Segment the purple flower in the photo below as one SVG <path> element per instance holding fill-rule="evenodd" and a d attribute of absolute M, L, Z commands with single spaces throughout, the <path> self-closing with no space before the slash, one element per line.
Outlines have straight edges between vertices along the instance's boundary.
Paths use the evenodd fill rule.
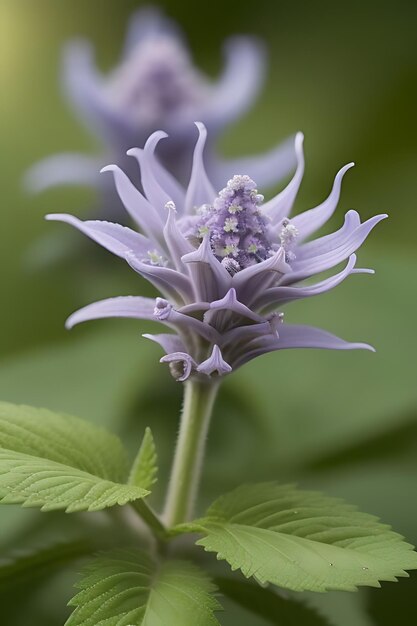
<path fill-rule="evenodd" d="M 143 195 L 133 184 L 123 171 L 115 165 L 106 166 L 103 171 L 112 173 L 120 199 L 142 234 L 118 224 L 100 221 L 82 221 L 70 215 L 48 215 L 47 219 L 67 222 L 128 263 L 134 270 L 153 284 L 162 296 L 155 299 L 129 296 L 112 298 L 91 304 L 73 314 L 67 321 L 68 328 L 87 320 L 111 317 L 128 317 L 157 321 L 176 332 L 144 336 L 160 344 L 166 354 L 160 361 L 168 363 L 175 378 L 223 376 L 261 354 L 286 348 L 373 349 L 368 344 L 347 342 L 321 329 L 284 323 L 282 308 L 290 302 L 325 292 L 340 284 L 349 274 L 370 271 L 355 268 L 355 252 L 376 224 L 387 216 L 378 215 L 362 223 L 356 210 L 347 212 L 343 226 L 337 232 L 305 242 L 331 217 L 338 203 L 343 175 L 353 164 L 346 165 L 337 174 L 330 194 L 320 205 L 290 219 L 290 213 L 303 176 L 304 162 L 301 133 L 296 138 L 297 169 L 288 186 L 266 203 L 249 175 L 234 175 L 217 194 L 206 173 L 202 158 L 207 133 L 203 124 L 198 123 L 199 137 L 195 147 L 191 177 L 185 191 L 155 158 L 155 147 L 166 134 L 157 131 L 148 140 L 143 151 L 130 150 L 129 154 L 137 158 L 140 164 Z M 341 271 L 314 284 L 305 284 L 305 280 L 335 267 L 346 260 L 346 265 Z"/>
<path fill-rule="evenodd" d="M 39 191 L 55 185 L 66 184 L 92 185 L 100 190 L 100 216 L 120 216 L 118 199 L 111 192 L 108 181 L 98 177 L 99 169 L 110 160 L 118 162 L 140 188 L 140 181 L 126 156 L 126 150 L 133 145 L 143 146 L 149 135 L 160 128 L 169 133 L 172 140 L 158 151 L 162 163 L 182 184 L 186 184 L 191 166 L 194 141 L 191 123 L 200 118 L 209 130 L 210 142 L 206 151 L 206 162 L 209 174 L 216 187 L 223 187 L 235 171 L 245 171 L 264 187 L 277 182 L 292 171 L 295 163 L 292 139 L 262 155 L 236 160 L 224 161 L 215 155 L 214 142 L 220 132 L 248 109 L 259 92 L 265 73 L 265 56 L 263 46 L 254 38 L 240 36 L 229 39 L 225 47 L 225 69 L 217 82 L 211 81 L 193 65 L 178 28 L 156 10 L 147 8 L 135 13 L 129 25 L 124 54 L 120 64 L 105 77 L 97 70 L 91 45 L 86 41 L 72 41 L 64 50 L 62 77 L 66 96 L 89 131 L 93 131 L 102 141 L 105 154 L 96 156 L 68 153 L 52 156 L 32 167 L 26 177 L 27 186 L 33 191 Z"/>

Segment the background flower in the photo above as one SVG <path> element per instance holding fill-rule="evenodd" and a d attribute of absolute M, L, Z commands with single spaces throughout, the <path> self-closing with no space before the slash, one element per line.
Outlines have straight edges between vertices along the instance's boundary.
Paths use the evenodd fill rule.
<path fill-rule="evenodd" d="M 35 192 L 60 184 L 92 185 L 100 190 L 100 216 L 118 216 L 119 201 L 111 186 L 97 175 L 100 169 L 108 160 L 116 160 L 140 184 L 130 160 L 125 159 L 126 150 L 133 145 L 142 147 L 151 132 L 161 129 L 170 133 L 171 141 L 160 150 L 159 159 L 184 184 L 189 176 L 193 148 L 192 121 L 200 118 L 210 130 L 210 144 L 207 151 L 207 168 L 213 182 L 220 188 L 237 171 L 245 170 L 265 187 L 277 182 L 292 171 L 295 161 L 292 141 L 288 140 L 271 151 L 261 155 L 227 161 L 218 157 L 215 150 L 215 140 L 223 130 L 246 112 L 257 96 L 264 81 L 266 61 L 264 46 L 254 37 L 235 36 L 228 39 L 224 47 L 224 68 L 216 82 L 202 74 L 193 64 L 178 26 L 154 8 L 145 8 L 136 12 L 130 20 L 123 55 L 119 65 L 105 76 L 97 69 L 91 43 L 84 40 L 74 40 L 65 46 L 63 55 L 62 78 L 65 95 L 89 132 L 94 132 L 101 140 L 105 155 L 93 156 L 74 153 L 64 153 L 43 160 L 28 171 L 26 181 L 28 188 Z"/>

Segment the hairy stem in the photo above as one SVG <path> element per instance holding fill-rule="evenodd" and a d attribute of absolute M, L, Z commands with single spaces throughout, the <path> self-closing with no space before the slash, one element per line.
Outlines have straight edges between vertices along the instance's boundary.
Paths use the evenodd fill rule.
<path fill-rule="evenodd" d="M 218 387 L 218 383 L 208 383 L 193 380 L 185 382 L 184 401 L 179 432 L 165 506 L 164 519 L 168 527 L 184 522 L 189 520 L 193 513 L 193 508 L 200 480 L 206 440 L 210 419 Z"/>

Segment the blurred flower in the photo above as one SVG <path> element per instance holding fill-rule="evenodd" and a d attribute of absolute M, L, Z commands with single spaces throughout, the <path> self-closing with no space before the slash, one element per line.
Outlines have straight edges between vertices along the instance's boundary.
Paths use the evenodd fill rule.
<path fill-rule="evenodd" d="M 192 131 L 192 121 L 200 118 L 210 131 L 210 144 L 206 152 L 206 163 L 210 177 L 217 187 L 222 187 L 235 171 L 245 171 L 263 186 L 271 185 L 290 173 L 295 165 L 295 158 L 292 139 L 262 155 L 237 160 L 223 161 L 215 155 L 213 143 L 221 131 L 249 108 L 258 93 L 264 78 L 265 58 L 263 46 L 254 38 L 241 36 L 230 38 L 225 45 L 225 69 L 217 82 L 211 81 L 194 66 L 177 27 L 155 9 L 147 8 L 139 11 L 133 16 L 128 31 L 124 55 L 119 65 L 106 76 L 101 75 L 95 64 L 91 44 L 86 41 L 74 41 L 65 47 L 62 75 L 66 96 L 89 131 L 93 130 L 103 142 L 106 154 L 92 157 L 82 154 L 65 153 L 48 158 L 32 167 L 26 177 L 27 187 L 33 191 L 39 191 L 55 185 L 68 184 L 89 185 L 100 188 L 100 215 L 116 217 L 119 203 L 108 184 L 98 177 L 98 170 L 110 160 L 117 161 L 134 180 L 137 175 L 126 156 L 126 150 L 133 145 L 142 146 L 153 131 L 161 128 L 170 134 L 171 142 L 160 150 L 159 157 L 164 166 L 184 185 L 190 173 L 194 141 Z"/>
<path fill-rule="evenodd" d="M 135 148 L 128 153 L 140 162 L 144 196 L 132 183 L 123 171 L 115 165 L 106 166 L 103 171 L 112 172 L 119 195 L 128 212 L 143 234 L 117 224 L 100 221 L 83 221 L 66 214 L 48 215 L 47 219 L 67 222 L 121 258 L 156 287 L 162 296 L 155 299 L 129 296 L 112 298 L 89 305 L 70 316 L 67 327 L 92 319 L 111 317 L 128 317 L 157 321 L 174 330 L 177 334 L 144 335 L 162 346 L 166 354 L 160 361 L 169 363 L 174 376 L 181 381 L 192 375 L 206 377 L 226 374 L 261 354 L 286 348 L 373 349 L 368 344 L 347 342 L 318 328 L 286 324 L 281 309 L 286 303 L 329 291 L 352 273 L 371 271 L 355 268 L 355 252 L 373 228 L 385 215 L 376 216 L 362 223 L 357 212 L 349 210 L 339 231 L 310 241 L 304 242 L 330 218 L 338 203 L 343 175 L 353 164 L 348 164 L 337 173 L 329 198 L 318 206 L 290 219 L 289 215 L 303 177 L 304 163 L 301 133 L 296 136 L 295 145 L 298 164 L 293 178 L 283 191 L 266 203 L 249 175 L 235 175 L 218 194 L 206 174 L 203 159 L 206 131 L 202 123 L 198 123 L 199 137 L 195 147 L 191 177 L 185 192 L 155 158 L 155 148 L 165 133 L 156 131 L 148 140 L 143 152 Z M 335 267 L 348 258 L 347 265 L 340 272 L 313 285 L 302 283 L 306 279 Z"/>

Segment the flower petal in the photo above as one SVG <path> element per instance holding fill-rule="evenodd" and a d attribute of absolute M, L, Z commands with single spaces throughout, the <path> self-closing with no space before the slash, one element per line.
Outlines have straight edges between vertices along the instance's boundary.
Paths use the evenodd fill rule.
<path fill-rule="evenodd" d="M 178 375 L 175 379 L 179 382 L 184 382 L 190 375 L 193 369 L 196 365 L 196 363 L 192 357 L 188 353 L 182 352 L 174 352 L 166 355 L 160 359 L 160 363 L 181 363 L 183 367 L 183 373 Z"/>
<path fill-rule="evenodd" d="M 296 259 L 299 261 L 314 257 L 325 252 L 333 250 L 345 240 L 348 235 L 361 225 L 360 215 L 356 212 L 358 211 L 350 210 L 345 214 L 344 223 L 340 229 L 332 233 L 305 243 L 298 247 L 296 251 Z"/>
<path fill-rule="evenodd" d="M 132 251 L 125 255 L 126 260 L 132 268 L 155 286 L 167 297 L 171 299 L 180 306 L 193 301 L 193 292 L 191 284 L 188 277 L 175 270 L 168 268 L 144 263 Z"/>
<path fill-rule="evenodd" d="M 326 200 L 316 207 L 296 216 L 292 218 L 291 222 L 298 230 L 300 234 L 300 238 L 303 239 L 307 237 L 324 225 L 334 212 L 339 201 L 342 181 L 345 173 L 354 166 L 353 162 L 344 166 L 336 175 L 332 189 Z"/>
<path fill-rule="evenodd" d="M 95 187 L 99 185 L 99 171 L 102 164 L 100 158 L 87 156 L 83 154 L 71 153 L 63 153 L 43 159 L 29 168 L 24 177 L 24 184 L 26 189 L 32 193 L 39 193 L 51 187 L 62 185 L 85 185 Z"/>
<path fill-rule="evenodd" d="M 158 160 L 154 152 L 150 151 L 145 155 L 144 149 L 138 148 L 132 148 L 127 151 L 127 155 L 136 158 L 141 169 L 142 177 L 144 177 L 144 171 L 150 171 L 152 174 L 152 179 L 157 182 L 165 193 L 169 200 L 173 201 L 179 214 L 184 211 L 185 201 L 185 190 L 164 166 Z M 143 186 L 146 194 L 149 187 L 148 180 Z"/>
<path fill-rule="evenodd" d="M 200 373 L 207 374 L 205 375 L 209 376 L 215 372 L 220 376 L 224 375 L 232 371 L 232 367 L 223 359 L 221 350 L 218 345 L 214 345 L 210 357 L 198 365 L 197 370 Z"/>
<path fill-rule="evenodd" d="M 186 239 L 178 227 L 176 219 L 176 210 L 168 205 L 166 209 L 165 209 L 168 215 L 164 229 L 164 238 L 173 263 L 178 270 L 184 269 L 184 262 L 181 260 L 184 255 L 194 252 L 195 249 L 187 238 Z"/>
<path fill-rule="evenodd" d="M 88 305 L 78 310 L 69 317 L 66 322 L 66 328 L 71 329 L 76 325 L 83 322 L 97 319 L 112 318 L 128 318 L 154 320 L 154 309 L 155 303 L 154 299 L 149 298 L 130 296 L 121 296 L 102 300 Z"/>
<path fill-rule="evenodd" d="M 194 152 L 191 176 L 186 194 L 185 206 L 185 210 L 188 214 L 195 208 L 207 203 L 212 203 L 217 195 L 211 183 L 208 179 L 203 159 L 203 153 L 207 135 L 206 127 L 201 122 L 197 122 L 196 125 L 198 129 L 199 135 L 198 139 L 196 143 Z"/>
<path fill-rule="evenodd" d="M 231 343 L 232 350 L 237 348 L 238 352 L 242 345 L 246 346 L 248 342 L 256 338 L 267 336 L 270 338 L 276 338 L 277 334 L 276 326 L 268 321 L 263 321 L 265 322 L 242 326 L 238 326 L 228 331 L 222 335 L 222 345 L 223 349 Z"/>
<path fill-rule="evenodd" d="M 278 279 L 291 269 L 289 265 L 285 262 L 285 252 L 283 248 L 279 248 L 275 254 L 266 260 L 248 267 L 234 274 L 232 278 L 232 285 L 236 290 L 238 298 L 249 306 L 258 297 L 256 296 L 270 286 L 271 281 Z"/>
<path fill-rule="evenodd" d="M 236 291 L 234 288 L 230 288 L 224 297 L 218 300 L 216 300 L 210 303 L 210 309 L 209 313 L 213 311 L 228 310 L 246 318 L 259 322 L 265 322 L 264 318 L 251 310 L 237 299 Z"/>
<path fill-rule="evenodd" d="M 189 315 L 186 315 L 176 310 L 171 306 L 165 310 L 163 316 L 157 320 L 171 325 L 177 329 L 198 334 L 209 342 L 220 342 L 220 335 L 213 327 L 208 324 Z"/>
<path fill-rule="evenodd" d="M 230 287 L 232 279 L 230 275 L 227 271 L 215 257 L 211 248 L 209 236 L 205 236 L 199 248 L 190 253 L 183 256 L 182 260 L 185 264 L 189 263 L 195 265 L 195 270 L 193 276 L 193 282 L 195 290 L 195 299 L 209 302 L 217 299 L 223 296 Z"/>
<path fill-rule="evenodd" d="M 346 278 L 353 273 L 373 273 L 373 271 L 368 269 L 354 269 L 356 261 L 356 255 L 352 253 L 345 268 L 340 272 L 318 283 L 312 285 L 291 287 L 282 286 L 268 289 L 260 295 L 255 304 L 257 310 L 261 310 L 273 306 L 281 306 L 285 304 L 296 300 L 314 296 L 328 291 L 340 284 Z"/>
<path fill-rule="evenodd" d="M 144 236 L 128 228 L 115 223 L 95 220 L 91 220 L 83 221 L 69 214 L 49 214 L 44 217 L 49 221 L 59 221 L 67 223 L 76 228 L 108 250 L 119 257 L 124 258 L 127 252 L 132 251 L 146 258 L 148 252 L 152 246 L 151 242 Z"/>
<path fill-rule="evenodd" d="M 151 163 L 156 160 L 155 154 L 155 150 L 160 140 L 168 137 L 167 133 L 160 131 L 156 131 L 147 139 L 143 151 L 128 150 L 127 154 L 136 156 L 138 158 L 141 172 L 141 181 L 145 196 L 150 203 L 158 213 L 162 221 L 165 219 L 165 206 L 168 201 L 172 199 L 161 186 L 159 181 L 156 177 Z"/>
<path fill-rule="evenodd" d="M 373 347 L 365 343 L 350 343 L 324 330 L 310 326 L 283 324 L 280 328 L 279 338 L 275 339 L 268 337 L 263 337 L 250 342 L 242 353 L 233 363 L 233 369 L 241 366 L 256 357 L 269 352 L 285 349 L 306 348 L 312 348 L 338 350 L 345 350 L 362 349 L 375 351 Z"/>
<path fill-rule="evenodd" d="M 371 218 L 346 235 L 343 240 L 334 249 L 327 251 L 322 254 L 318 253 L 315 257 L 297 260 L 292 263 L 293 272 L 290 272 L 283 277 L 282 284 L 287 284 L 302 280 L 313 275 L 327 270 L 335 266 L 343 261 L 356 251 L 367 237 L 371 231 L 379 222 L 388 216 L 384 214 Z"/>
<path fill-rule="evenodd" d="M 103 168 L 100 172 L 112 172 L 114 177 L 116 188 L 122 202 L 131 217 L 138 225 L 145 234 L 154 241 L 163 246 L 163 223 L 159 215 L 152 205 L 148 202 L 123 171 L 117 166 L 112 164 Z"/>
<path fill-rule="evenodd" d="M 185 306 L 178 309 L 179 312 L 190 315 L 191 314 L 196 313 L 203 312 L 207 311 L 210 307 L 210 303 L 209 302 L 205 302 L 199 301 L 201 302 L 195 302 L 191 304 Z"/>
<path fill-rule="evenodd" d="M 183 342 L 179 336 L 175 334 L 171 333 L 167 333 L 155 334 L 144 333 L 142 336 L 160 345 L 166 353 L 179 352 L 185 352 L 185 347 Z"/>
<path fill-rule="evenodd" d="M 304 138 L 303 134 L 299 132 L 295 138 L 295 150 L 297 161 L 297 167 L 294 176 L 284 190 L 262 206 L 263 212 L 269 216 L 273 225 L 275 225 L 290 214 L 293 205 L 303 178 L 305 161 L 304 162 L 303 142 Z"/>

